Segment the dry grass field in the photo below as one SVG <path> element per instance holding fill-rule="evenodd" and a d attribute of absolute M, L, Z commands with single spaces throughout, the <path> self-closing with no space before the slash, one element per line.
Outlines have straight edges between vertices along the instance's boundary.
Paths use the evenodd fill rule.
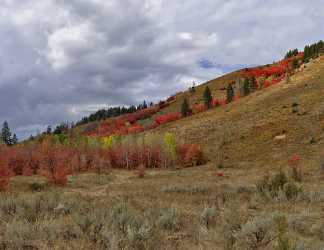
<path fill-rule="evenodd" d="M 321 161 L 324 141 L 324 56 L 308 64 L 305 69 L 292 77 L 290 83 L 281 83 L 250 95 L 224 107 L 216 108 L 178 121 L 163 125 L 145 134 L 173 132 L 179 141 L 197 143 L 203 146 L 209 160 L 207 164 L 199 167 L 163 170 L 146 170 L 144 178 L 138 178 L 134 172 L 114 170 L 104 175 L 84 174 L 70 177 L 67 186 L 61 188 L 49 185 L 46 181 L 36 177 L 17 177 L 11 182 L 11 192 L 0 194 L 0 249 L 194 249 L 265 249 L 324 250 L 324 168 Z M 208 82 L 214 96 L 224 95 L 222 88 L 239 74 L 235 72 L 221 78 Z M 198 101 L 202 94 L 205 85 L 201 85 L 193 95 L 187 92 L 179 94 L 168 110 L 177 110 L 181 104 L 183 96 L 187 96 L 192 104 Z M 297 176 L 288 165 L 288 159 L 295 154 L 300 155 Z M 277 135 L 282 139 L 276 140 Z"/>

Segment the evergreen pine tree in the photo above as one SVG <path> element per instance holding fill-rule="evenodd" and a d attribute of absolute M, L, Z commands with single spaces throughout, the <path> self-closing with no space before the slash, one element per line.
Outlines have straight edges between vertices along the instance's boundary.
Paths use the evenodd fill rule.
<path fill-rule="evenodd" d="M 11 132 L 8 124 L 6 120 L 3 124 L 2 130 L 1 133 L 1 137 L 3 142 L 7 145 L 11 145 L 12 143 Z"/>
<path fill-rule="evenodd" d="M 245 96 L 250 94 L 250 87 L 249 80 L 250 79 L 246 78 L 244 80 L 243 86 L 243 90 L 244 96 Z"/>
<path fill-rule="evenodd" d="M 231 84 L 230 83 L 227 87 L 227 96 L 226 100 L 227 98 L 227 103 L 229 103 L 233 101 L 234 95 L 234 90 Z"/>
<path fill-rule="evenodd" d="M 51 126 L 49 124 L 46 131 L 46 134 L 51 134 L 52 130 Z"/>
<path fill-rule="evenodd" d="M 181 108 L 181 110 L 182 116 L 186 117 L 186 116 L 190 115 L 191 111 L 189 106 L 187 98 L 184 98 Z"/>
<path fill-rule="evenodd" d="M 144 99 L 143 105 L 143 109 L 146 109 L 148 107 L 146 101 Z"/>
<path fill-rule="evenodd" d="M 212 97 L 211 92 L 208 86 L 207 86 L 204 91 L 203 96 L 204 102 L 206 106 L 208 109 L 211 108 L 212 104 Z"/>
<path fill-rule="evenodd" d="M 18 139 L 16 135 L 17 134 L 14 134 L 12 140 L 12 144 L 14 145 L 18 144 Z"/>
<path fill-rule="evenodd" d="M 253 75 L 249 80 L 249 87 L 251 92 L 253 92 L 257 90 L 257 84 L 256 79 Z"/>

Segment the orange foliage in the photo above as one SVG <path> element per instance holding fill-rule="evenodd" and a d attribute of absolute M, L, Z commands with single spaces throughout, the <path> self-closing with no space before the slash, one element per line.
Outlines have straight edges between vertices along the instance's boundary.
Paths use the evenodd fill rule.
<path fill-rule="evenodd" d="M 155 122 L 160 125 L 166 123 L 170 122 L 175 121 L 181 118 L 181 113 L 177 112 L 175 113 L 171 113 L 163 115 L 161 115 L 155 118 Z"/>
<path fill-rule="evenodd" d="M 202 150 L 200 146 L 196 144 L 186 144 L 179 146 L 178 150 L 179 152 L 179 160 L 181 165 L 186 166 L 202 165 L 202 164 L 206 163 L 206 160 Z"/>

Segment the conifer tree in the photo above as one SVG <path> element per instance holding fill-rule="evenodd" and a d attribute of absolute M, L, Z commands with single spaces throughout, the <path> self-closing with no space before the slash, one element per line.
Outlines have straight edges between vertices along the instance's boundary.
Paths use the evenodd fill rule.
<path fill-rule="evenodd" d="M 3 124 L 2 130 L 1 133 L 1 137 L 3 142 L 7 145 L 11 145 L 12 143 L 11 132 L 7 121 L 6 120 Z"/>
<path fill-rule="evenodd" d="M 249 87 L 251 92 L 253 92 L 257 90 L 257 84 L 256 79 L 253 75 L 249 80 Z"/>
<path fill-rule="evenodd" d="M 190 115 L 191 111 L 189 106 L 187 98 L 184 98 L 181 108 L 181 112 L 183 117 L 185 117 L 189 115 Z"/>
<path fill-rule="evenodd" d="M 204 102 L 206 106 L 208 109 L 211 108 L 212 104 L 212 97 L 211 92 L 208 86 L 207 86 L 204 91 L 203 96 Z"/>
<path fill-rule="evenodd" d="M 227 87 L 227 96 L 226 100 L 228 104 L 229 103 L 233 101 L 234 95 L 234 90 L 232 85 L 230 83 Z"/>
<path fill-rule="evenodd" d="M 146 101 L 144 100 L 142 107 L 143 105 L 143 109 L 146 109 L 148 107 Z"/>
<path fill-rule="evenodd" d="M 191 88 L 190 86 L 190 91 L 191 93 L 195 93 L 196 89 L 195 88 L 195 83 L 193 80 L 193 84 Z"/>
<path fill-rule="evenodd" d="M 49 124 L 46 130 L 46 134 L 51 134 L 52 130 L 51 126 Z"/>
<path fill-rule="evenodd" d="M 250 87 L 249 80 L 250 79 L 246 78 L 244 80 L 243 86 L 243 90 L 244 96 L 245 96 L 250 94 Z"/>
<path fill-rule="evenodd" d="M 18 139 L 16 135 L 17 134 L 14 134 L 12 140 L 12 145 L 14 145 L 18 144 Z"/>

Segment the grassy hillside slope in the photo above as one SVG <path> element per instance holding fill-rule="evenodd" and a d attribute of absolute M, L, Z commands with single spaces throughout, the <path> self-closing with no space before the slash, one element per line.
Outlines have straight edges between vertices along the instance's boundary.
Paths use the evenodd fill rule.
<path fill-rule="evenodd" d="M 181 139 L 188 142 L 199 143 L 203 145 L 210 159 L 217 164 L 223 163 L 228 166 L 236 165 L 236 167 L 256 165 L 261 167 L 270 162 L 279 164 L 285 162 L 291 154 L 298 153 L 311 161 L 318 155 L 323 143 L 324 115 L 324 58 L 322 57 L 306 65 L 306 68 L 294 75 L 288 84 L 282 83 L 254 93 L 224 107 L 218 108 L 164 125 L 149 133 L 156 133 L 173 132 Z M 222 95 L 222 84 L 232 80 L 236 73 L 234 73 L 207 83 L 213 91 L 213 95 Z M 200 86 L 194 96 L 190 98 L 192 103 L 200 97 L 205 86 Z M 286 139 L 278 141 L 273 139 L 279 135 L 285 135 Z M 173 105 L 178 105 L 182 98 L 178 97 L 178 103 Z M 191 96 L 187 93 L 182 95 Z"/>

